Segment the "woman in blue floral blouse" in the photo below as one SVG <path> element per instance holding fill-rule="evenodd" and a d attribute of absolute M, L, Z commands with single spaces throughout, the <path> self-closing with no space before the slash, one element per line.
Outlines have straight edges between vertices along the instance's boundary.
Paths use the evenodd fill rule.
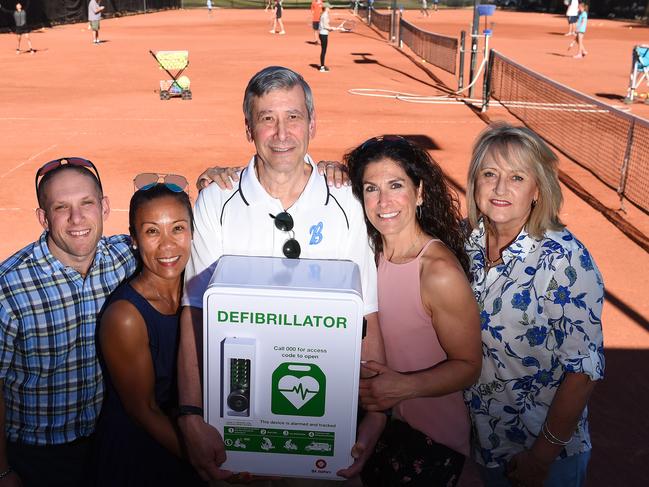
<path fill-rule="evenodd" d="M 471 260 L 472 286 L 480 308 L 483 346 L 483 366 L 479 381 L 464 393 L 469 406 L 474 430 L 473 451 L 486 486 L 580 486 L 584 483 L 591 447 L 587 421 L 587 403 L 596 381 L 603 378 L 604 366 L 601 319 L 604 291 L 602 278 L 588 250 L 564 227 L 559 218 L 562 196 L 557 175 L 557 158 L 544 142 L 530 129 L 501 124 L 486 129 L 476 141 L 468 176 L 467 203 L 471 233 L 465 246 Z"/>

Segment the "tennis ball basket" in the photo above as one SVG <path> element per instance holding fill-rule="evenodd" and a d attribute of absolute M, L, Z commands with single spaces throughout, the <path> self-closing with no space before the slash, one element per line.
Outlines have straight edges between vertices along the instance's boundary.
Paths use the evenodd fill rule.
<path fill-rule="evenodd" d="M 161 100 L 167 100 L 173 97 L 180 97 L 184 100 L 192 100 L 192 93 L 190 89 L 190 79 L 186 76 L 182 75 L 189 65 L 188 56 L 188 51 L 159 51 L 155 52 L 150 49 L 150 53 L 156 61 L 161 69 L 165 71 L 172 79 L 168 79 L 160 80 L 159 96 Z"/>

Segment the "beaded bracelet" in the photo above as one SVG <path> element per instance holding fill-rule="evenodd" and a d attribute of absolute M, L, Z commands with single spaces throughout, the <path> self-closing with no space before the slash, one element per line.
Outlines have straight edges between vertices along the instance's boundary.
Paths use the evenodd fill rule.
<path fill-rule="evenodd" d="M 8 467 L 7 469 L 1 472 L 0 473 L 0 480 L 4 479 L 7 476 L 14 471 L 13 470 L 11 467 Z"/>
<path fill-rule="evenodd" d="M 549 429 L 546 420 L 542 426 L 542 431 L 543 435 L 548 442 L 554 445 L 565 446 L 570 443 L 570 438 L 567 442 L 560 439 L 553 435 Z"/>

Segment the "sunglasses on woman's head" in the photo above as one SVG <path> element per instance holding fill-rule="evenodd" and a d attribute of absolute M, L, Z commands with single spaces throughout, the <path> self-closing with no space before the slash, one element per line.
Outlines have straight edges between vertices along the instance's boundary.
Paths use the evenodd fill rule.
<path fill-rule="evenodd" d="M 399 135 L 382 135 L 380 136 L 372 137 L 364 142 L 359 146 L 360 150 L 364 150 L 369 147 L 377 143 L 384 142 L 407 142 L 409 140 Z"/>
<path fill-rule="evenodd" d="M 133 181 L 136 191 L 139 190 L 146 191 L 154 187 L 159 184 L 163 184 L 171 191 L 179 193 L 185 191 L 189 184 L 187 180 L 184 176 L 173 174 L 145 173 L 141 173 L 135 177 Z"/>

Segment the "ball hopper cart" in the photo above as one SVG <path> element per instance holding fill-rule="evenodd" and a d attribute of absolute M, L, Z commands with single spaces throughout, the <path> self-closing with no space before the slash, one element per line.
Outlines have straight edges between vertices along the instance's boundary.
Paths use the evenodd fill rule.
<path fill-rule="evenodd" d="M 160 90 L 159 94 L 161 100 L 167 100 L 173 97 L 180 97 L 184 100 L 192 100 L 192 94 L 189 85 L 189 80 L 186 76 L 180 77 L 189 64 L 188 57 L 189 52 L 185 50 L 173 51 L 159 51 L 155 52 L 150 49 L 150 53 L 159 65 L 160 69 L 164 70 L 172 79 L 160 80 Z"/>

